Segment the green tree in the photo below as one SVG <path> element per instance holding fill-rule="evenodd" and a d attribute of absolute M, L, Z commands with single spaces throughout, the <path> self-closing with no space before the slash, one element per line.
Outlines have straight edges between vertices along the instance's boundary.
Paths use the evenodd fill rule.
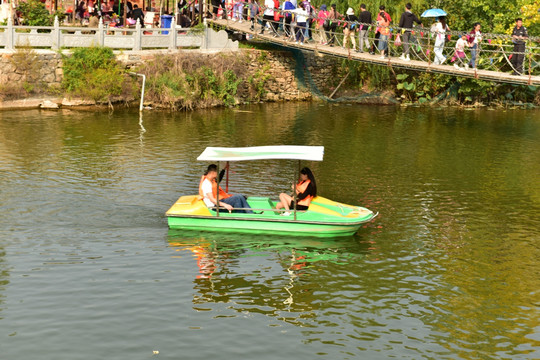
<path fill-rule="evenodd" d="M 41 1 L 37 0 L 28 0 L 19 3 L 18 10 L 21 14 L 23 20 L 23 24 L 29 26 L 52 26 L 52 18 L 45 6 Z"/>

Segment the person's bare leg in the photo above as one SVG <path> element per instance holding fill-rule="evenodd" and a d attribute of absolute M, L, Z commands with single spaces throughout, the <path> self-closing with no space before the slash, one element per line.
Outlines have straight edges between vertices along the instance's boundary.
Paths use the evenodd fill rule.
<path fill-rule="evenodd" d="M 290 210 L 289 206 L 292 200 L 291 196 L 287 194 L 283 193 L 282 192 L 279 196 L 280 202 L 276 207 L 278 209 L 280 209 L 282 207 L 286 209 L 284 210 Z M 281 203 L 281 207 L 278 207 L 280 205 Z"/>

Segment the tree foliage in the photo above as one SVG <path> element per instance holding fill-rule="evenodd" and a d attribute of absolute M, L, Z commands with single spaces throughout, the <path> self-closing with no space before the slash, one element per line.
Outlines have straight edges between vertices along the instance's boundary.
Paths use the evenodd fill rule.
<path fill-rule="evenodd" d="M 410 2 L 413 7 L 413 12 L 420 16 L 423 11 L 430 8 L 443 8 L 448 14 L 448 24 L 452 30 L 469 31 L 475 22 L 481 22 L 483 32 L 511 34 L 516 18 L 522 17 L 525 25 L 529 30 L 530 35 L 538 36 L 540 28 L 540 14 L 538 10 L 540 6 L 540 0 L 462 0 L 458 1 L 452 0 L 390 0 L 386 1 L 376 0 L 333 0 L 328 2 L 324 0 L 312 0 L 317 7 L 323 4 L 329 5 L 335 3 L 339 12 L 344 14 L 348 7 L 352 7 L 358 14 L 360 3 L 366 4 L 367 8 L 373 15 L 377 13 L 380 5 L 385 5 L 387 12 L 391 15 L 394 25 L 397 25 L 406 3 Z M 430 25 L 433 19 L 426 19 L 426 25 Z"/>
<path fill-rule="evenodd" d="M 50 26 L 52 23 L 52 18 L 48 10 L 46 9 L 45 4 L 38 0 L 27 0 L 19 3 L 17 10 L 21 13 L 21 17 L 23 20 L 23 24 L 29 26 Z"/>

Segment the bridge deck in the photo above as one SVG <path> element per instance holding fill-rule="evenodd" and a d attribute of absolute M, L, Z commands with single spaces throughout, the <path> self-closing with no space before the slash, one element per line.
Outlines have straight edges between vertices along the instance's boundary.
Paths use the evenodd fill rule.
<path fill-rule="evenodd" d="M 490 81 L 515 84 L 540 86 L 540 76 L 532 76 L 526 75 L 516 76 L 509 73 L 478 69 L 457 69 L 451 65 L 437 65 L 423 61 L 412 60 L 410 61 L 404 61 L 396 57 L 390 57 L 385 59 L 381 59 L 380 55 L 371 55 L 368 53 L 358 53 L 352 50 L 343 48 L 339 46 L 334 47 L 312 43 L 297 44 L 283 37 L 274 37 L 270 31 L 266 31 L 263 35 L 259 34 L 260 26 L 256 26 L 255 31 L 250 30 L 250 22 L 246 22 L 240 23 L 229 20 L 219 19 L 215 20 L 207 19 L 208 23 L 212 23 L 230 30 L 252 35 L 257 39 L 291 48 L 296 48 L 307 51 L 313 51 L 322 54 L 344 58 L 369 63 L 419 71 L 437 73 L 456 76 L 474 78 Z"/>

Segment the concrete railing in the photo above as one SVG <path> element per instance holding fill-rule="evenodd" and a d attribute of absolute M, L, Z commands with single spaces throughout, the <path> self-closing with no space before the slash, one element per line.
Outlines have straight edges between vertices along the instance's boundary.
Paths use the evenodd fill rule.
<path fill-rule="evenodd" d="M 217 32 L 208 28 L 203 29 L 177 28 L 174 16 L 170 28 L 141 28 L 139 21 L 134 28 L 118 28 L 105 26 L 100 19 L 98 28 L 78 27 L 61 27 L 56 17 L 53 26 L 14 26 L 10 17 L 6 26 L 0 26 L 0 48 L 11 50 L 20 47 L 42 48 L 56 50 L 64 48 L 103 46 L 115 49 L 123 49 L 137 51 L 147 49 L 168 49 L 173 50 L 179 48 L 220 49 L 238 50 L 238 42 L 230 41 L 225 31 Z"/>

